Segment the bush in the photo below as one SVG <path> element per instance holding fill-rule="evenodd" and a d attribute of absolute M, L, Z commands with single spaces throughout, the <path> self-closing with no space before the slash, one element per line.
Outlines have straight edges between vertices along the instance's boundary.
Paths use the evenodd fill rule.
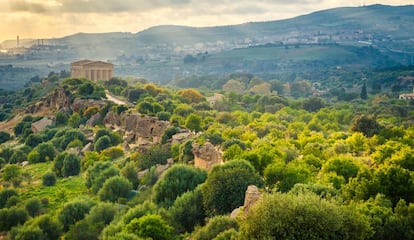
<path fill-rule="evenodd" d="M 253 206 L 246 219 L 242 223 L 240 231 L 240 239 L 339 239 L 367 239 L 372 233 L 369 223 L 366 218 L 359 214 L 348 206 L 339 206 L 332 202 L 321 199 L 317 196 L 311 193 L 298 195 L 275 193 L 265 197 Z"/>
<path fill-rule="evenodd" d="M 99 191 L 98 194 L 99 198 L 103 201 L 107 201 L 116 202 L 118 199 L 122 198 L 126 198 L 127 194 L 132 190 L 132 185 L 126 178 L 118 176 L 114 176 L 106 180 L 103 186 Z"/>
<path fill-rule="evenodd" d="M 31 217 L 34 217 L 40 215 L 42 209 L 42 205 L 41 201 L 37 198 L 33 198 L 28 200 L 27 200 L 25 204 L 25 208 Z"/>
<path fill-rule="evenodd" d="M 186 232 L 192 232 L 195 226 L 199 225 L 203 225 L 206 216 L 205 212 L 203 208 L 203 202 L 201 188 L 199 187 L 193 191 L 184 193 L 176 199 L 174 203 L 169 210 L 171 220 L 171 224 L 173 225 L 177 232 L 183 233 Z"/>
<path fill-rule="evenodd" d="M 18 193 L 13 189 L 4 189 L 0 191 L 0 209 L 5 207 L 8 200 L 10 198 L 14 196 L 18 196 Z"/>
<path fill-rule="evenodd" d="M 164 240 L 169 240 L 173 238 L 172 233 L 172 228 L 158 215 L 147 215 L 137 219 L 132 220 L 126 227 L 126 231 L 134 234 L 139 237 L 147 239 L 147 238 L 151 239 Z"/>
<path fill-rule="evenodd" d="M 28 217 L 28 214 L 26 210 L 21 208 L 13 207 L 12 208 L 6 209 L 1 209 L 0 212 L 0 231 L 9 231 L 11 228 L 20 224 L 20 225 L 27 221 Z"/>
<path fill-rule="evenodd" d="M 62 207 L 57 216 L 59 221 L 63 226 L 64 231 L 67 231 L 71 225 L 75 224 L 78 221 L 84 218 L 87 213 L 88 213 L 95 203 L 91 200 L 87 198 L 83 199 L 79 199 L 73 200 L 74 201 L 68 203 Z"/>
<path fill-rule="evenodd" d="M 177 197 L 186 192 L 191 191 L 196 188 L 198 184 L 203 183 L 206 179 L 207 175 L 206 171 L 193 167 L 185 165 L 175 165 L 167 170 L 158 181 L 154 187 L 154 201 L 158 204 L 162 206 L 168 207 L 172 205 Z"/>
<path fill-rule="evenodd" d="M 48 142 L 46 143 L 42 143 L 37 146 L 34 150 L 38 152 L 39 154 L 39 162 L 45 162 L 50 161 L 54 159 L 56 150 L 52 144 Z"/>
<path fill-rule="evenodd" d="M 47 172 L 49 173 L 44 174 L 42 178 L 42 182 L 43 186 L 52 186 L 56 184 L 56 174 L 52 172 Z"/>
<path fill-rule="evenodd" d="M 206 182 L 202 185 L 203 199 L 204 206 L 209 216 L 229 213 L 236 208 L 243 205 L 245 192 L 249 185 L 262 185 L 262 181 L 259 175 L 255 171 L 251 164 L 244 160 L 233 160 L 222 165 L 213 166 L 215 167 L 210 171 Z"/>
<path fill-rule="evenodd" d="M 101 137 L 95 142 L 94 149 L 95 151 L 100 152 L 105 149 L 111 146 L 112 146 L 110 137 L 106 135 Z"/>
<path fill-rule="evenodd" d="M 208 240 L 213 239 L 218 235 L 223 232 L 230 229 L 238 229 L 238 224 L 236 220 L 227 216 L 217 216 L 213 218 L 212 218 L 207 225 L 200 229 L 196 231 L 193 237 L 194 240 Z"/>
<path fill-rule="evenodd" d="M 118 176 L 119 174 L 119 169 L 114 165 L 110 162 L 96 162 L 92 167 L 87 170 L 86 177 L 86 181 L 85 185 L 89 188 L 91 188 L 92 192 L 96 194 L 101 188 L 103 185 L 106 179 L 108 179 L 114 176 Z"/>
<path fill-rule="evenodd" d="M 70 153 L 66 155 L 63 161 L 62 172 L 62 176 L 65 177 L 74 176 L 79 174 L 80 170 L 80 158 L 79 156 L 75 154 Z"/>
<path fill-rule="evenodd" d="M 0 131 L 0 144 L 1 144 L 10 140 L 11 138 L 10 134 L 6 132 L 2 131 Z"/>

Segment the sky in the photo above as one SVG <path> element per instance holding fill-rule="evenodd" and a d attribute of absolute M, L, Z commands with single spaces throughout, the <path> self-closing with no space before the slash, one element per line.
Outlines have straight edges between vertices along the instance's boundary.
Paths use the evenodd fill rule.
<path fill-rule="evenodd" d="M 283 19 L 305 14 L 324 9 L 346 6 L 357 6 L 374 4 L 397 5 L 403 5 L 414 4 L 414 0 L 382 0 L 378 1 L 368 0 L 0 0 L 0 43 L 7 39 L 14 39 L 18 36 L 22 39 L 32 38 L 41 39 L 61 37 L 81 32 L 93 33 L 102 32 L 138 32 L 153 26 L 162 25 L 211 26 L 237 24 L 248 22 L 262 21 Z"/>

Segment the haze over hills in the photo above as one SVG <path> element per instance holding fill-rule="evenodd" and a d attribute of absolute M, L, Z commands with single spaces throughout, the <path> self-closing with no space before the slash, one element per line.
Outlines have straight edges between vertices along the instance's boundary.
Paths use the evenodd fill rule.
<path fill-rule="evenodd" d="M 304 60 L 308 66 L 334 66 L 360 60 L 361 53 L 367 52 L 368 46 L 372 54 L 365 55 L 358 63 L 360 67 L 375 67 L 413 64 L 414 46 L 414 33 L 412 24 L 414 20 L 414 5 L 398 6 L 373 5 L 363 7 L 344 7 L 325 10 L 289 19 L 265 22 L 253 22 L 236 25 L 198 28 L 194 27 L 165 25 L 153 27 L 137 33 L 79 33 L 62 38 L 27 41 L 20 41 L 27 46 L 32 42 L 33 46 L 17 57 L 15 62 L 9 56 L 5 62 L 0 59 L 0 64 L 6 63 L 27 67 L 35 67 L 44 72 L 64 67 L 68 69 L 68 63 L 81 58 L 109 60 L 118 65 L 117 74 L 123 76 L 142 76 L 157 82 L 168 82 L 176 76 L 188 74 L 224 74 L 243 70 L 243 65 L 252 65 L 245 59 L 259 60 L 259 69 L 249 68 L 252 73 L 259 73 L 272 70 L 278 72 L 279 67 L 261 67 L 261 61 L 265 58 L 265 66 L 281 65 L 293 71 L 302 70 Z M 292 60 L 301 64 L 291 64 L 291 58 L 278 56 L 274 58 L 263 55 L 263 51 L 239 51 L 238 49 L 267 45 L 271 47 L 290 49 L 300 48 L 294 52 L 303 56 Z M 338 62 L 325 55 L 310 58 L 305 54 L 313 54 L 307 47 L 298 46 L 313 46 L 322 45 L 333 46 L 337 51 L 339 45 L 342 50 L 334 52 L 335 57 L 342 60 Z M 234 55 L 234 51 L 250 55 L 217 61 L 227 55 Z M 1 43 L 3 47 L 11 46 L 11 41 Z M 185 61 L 188 55 L 195 58 Z M 330 47 L 324 47 L 323 51 L 329 51 Z M 289 50 L 283 55 L 290 56 Z M 229 65 L 228 69 L 222 67 Z"/>

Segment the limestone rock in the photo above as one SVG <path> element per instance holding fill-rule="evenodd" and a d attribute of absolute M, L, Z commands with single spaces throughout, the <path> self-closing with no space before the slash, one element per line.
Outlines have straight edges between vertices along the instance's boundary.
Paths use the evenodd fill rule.
<path fill-rule="evenodd" d="M 86 125 L 90 127 L 94 127 L 95 125 L 99 124 L 100 120 L 100 113 L 97 113 L 95 114 L 91 117 L 90 118 L 86 123 Z"/>
<path fill-rule="evenodd" d="M 244 209 L 244 213 L 246 216 L 249 212 L 252 206 L 261 198 L 261 194 L 257 186 L 251 185 L 247 188 L 245 195 L 244 206 L 243 204 Z"/>
<path fill-rule="evenodd" d="M 193 147 L 192 151 L 194 155 L 194 162 L 195 166 L 206 170 L 210 170 L 214 165 L 221 164 L 223 163 L 222 154 L 222 152 L 209 142 L 206 142 L 201 146 L 195 143 L 194 143 L 192 147 Z"/>

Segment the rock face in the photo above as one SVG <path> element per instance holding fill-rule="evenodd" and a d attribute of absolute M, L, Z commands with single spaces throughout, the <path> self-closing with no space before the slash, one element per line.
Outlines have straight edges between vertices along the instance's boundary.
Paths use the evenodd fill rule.
<path fill-rule="evenodd" d="M 139 145 L 157 144 L 161 142 L 161 139 L 165 132 L 170 126 L 170 123 L 166 121 L 161 121 L 156 118 L 152 117 L 142 116 L 138 113 L 124 113 L 120 115 L 113 112 L 109 112 L 106 116 L 103 121 L 105 126 L 113 128 L 119 128 L 125 132 L 124 139 L 125 140 L 130 143 L 135 142 Z"/>
<path fill-rule="evenodd" d="M 244 205 L 240 207 L 233 210 L 230 216 L 231 218 L 235 218 L 237 217 L 243 212 L 243 216 L 246 217 L 254 204 L 261 198 L 261 194 L 257 186 L 251 185 L 249 185 L 246 191 L 245 196 Z"/>
<path fill-rule="evenodd" d="M 246 216 L 249 212 L 252 206 L 261 198 L 261 194 L 257 186 L 251 185 L 247 188 L 245 195 L 244 206 L 243 204 L 244 209 L 244 213 Z"/>
<path fill-rule="evenodd" d="M 106 102 L 102 100 L 84 99 L 77 99 L 79 98 L 75 99 L 71 105 L 71 107 L 72 111 L 77 112 L 79 112 L 88 108 L 89 107 L 93 106 L 97 106 L 100 108 L 102 108 L 106 103 Z"/>
<path fill-rule="evenodd" d="M 193 147 L 192 151 L 194 155 L 194 162 L 195 166 L 206 170 L 210 170 L 214 165 L 221 164 L 223 163 L 222 154 L 223 153 L 214 146 L 214 145 L 209 142 L 206 142 L 201 146 L 195 143 L 191 146 Z"/>
<path fill-rule="evenodd" d="M 56 90 L 50 95 L 48 97 L 49 99 L 48 104 L 49 102 L 48 107 L 52 108 L 53 110 L 60 111 L 60 110 L 67 111 L 70 109 L 71 100 L 70 97 L 70 93 L 61 88 Z"/>

